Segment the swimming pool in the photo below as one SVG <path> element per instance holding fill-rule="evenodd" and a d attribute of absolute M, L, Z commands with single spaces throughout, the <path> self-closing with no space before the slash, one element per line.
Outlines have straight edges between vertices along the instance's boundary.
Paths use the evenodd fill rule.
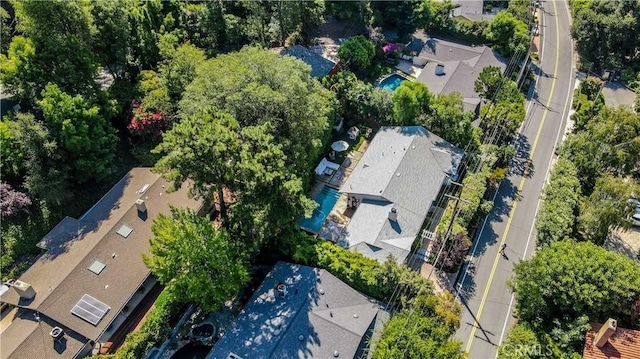
<path fill-rule="evenodd" d="M 311 218 L 302 218 L 299 223 L 299 226 L 303 229 L 313 233 L 318 233 L 322 227 L 329 213 L 333 208 L 340 196 L 340 192 L 328 186 L 324 186 L 314 200 L 320 205 L 313 211 Z"/>
<path fill-rule="evenodd" d="M 395 91 L 398 86 L 404 81 L 406 80 L 405 78 L 397 74 L 393 74 L 382 80 L 378 86 L 378 87 L 392 91 Z"/>

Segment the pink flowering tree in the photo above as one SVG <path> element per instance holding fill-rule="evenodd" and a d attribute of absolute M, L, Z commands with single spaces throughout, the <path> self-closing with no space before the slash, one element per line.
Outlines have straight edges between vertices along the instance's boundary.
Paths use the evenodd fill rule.
<path fill-rule="evenodd" d="M 143 103 L 136 100 L 132 100 L 131 107 L 132 108 L 130 121 L 127 127 L 131 134 L 143 140 L 157 141 L 161 139 L 163 134 L 169 127 L 169 119 L 161 112 L 155 112 L 147 110 Z"/>

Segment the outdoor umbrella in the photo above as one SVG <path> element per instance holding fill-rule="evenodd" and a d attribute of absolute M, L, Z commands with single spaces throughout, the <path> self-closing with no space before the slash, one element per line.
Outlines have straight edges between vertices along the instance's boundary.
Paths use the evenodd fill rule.
<path fill-rule="evenodd" d="M 337 141 L 332 144 L 331 147 L 334 151 L 339 152 L 345 151 L 349 148 L 349 144 L 345 141 L 343 140 L 339 140 L 341 141 Z"/>

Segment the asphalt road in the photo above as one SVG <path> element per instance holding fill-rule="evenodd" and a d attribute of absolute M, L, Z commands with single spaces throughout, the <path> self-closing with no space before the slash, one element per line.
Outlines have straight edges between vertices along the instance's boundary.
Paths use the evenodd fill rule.
<path fill-rule="evenodd" d="M 540 193 L 547 176 L 556 144 L 561 139 L 570 106 L 570 99 L 575 79 L 575 72 L 573 68 L 573 49 L 570 34 L 570 13 L 566 1 L 555 0 L 543 2 L 543 14 L 541 22 L 541 56 L 536 86 L 527 104 L 528 113 L 516 140 L 517 154 L 506 178 L 502 182 L 496 194 L 492 213 L 487 217 L 470 253 L 470 259 L 461 276 L 460 289 L 457 297 L 463 306 L 460 328 L 455 337 L 463 342 L 462 347 L 471 359 L 496 359 L 498 348 L 515 322 L 512 315 L 515 303 L 507 282 L 512 276 L 514 264 L 525 258 L 530 258 L 535 249 L 535 234 L 534 221 L 540 202 Z M 505 256 L 498 252 L 502 244 L 506 244 Z M 519 200 L 515 197 L 519 188 L 521 195 Z"/>

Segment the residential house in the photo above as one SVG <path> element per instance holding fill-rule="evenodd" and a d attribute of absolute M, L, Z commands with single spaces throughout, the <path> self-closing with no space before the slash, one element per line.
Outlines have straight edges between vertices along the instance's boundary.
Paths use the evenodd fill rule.
<path fill-rule="evenodd" d="M 635 359 L 640 358 L 640 331 L 617 327 L 617 321 L 613 319 L 609 319 L 606 323 L 602 324 L 591 323 L 591 330 L 587 331 L 583 355 L 583 359 L 608 359 L 612 358 L 621 359 Z"/>
<path fill-rule="evenodd" d="M 215 344 L 207 359 L 328 358 L 360 358 L 366 353 L 371 341 L 381 332 L 383 324 L 390 317 L 381 303 L 358 292 L 325 270 L 311 267 L 282 262 L 278 262 L 267 276 L 235 320 L 226 330 L 224 336 Z"/>
<path fill-rule="evenodd" d="M 428 87 L 431 92 L 437 95 L 455 92 L 460 93 L 463 99 L 465 111 L 476 111 L 481 100 L 480 96 L 474 89 L 474 84 L 483 68 L 490 66 L 496 66 L 501 68 L 504 73 L 509 61 L 487 46 L 468 46 L 433 38 L 429 38 L 424 44 L 418 57 L 425 60 L 426 64 L 417 79 Z"/>
<path fill-rule="evenodd" d="M 492 7 L 489 11 L 485 11 L 484 4 L 484 0 L 452 0 L 452 3 L 456 5 L 456 7 L 453 11 L 451 16 L 458 17 L 462 17 L 468 20 L 473 21 L 480 21 L 482 20 L 491 21 L 499 11 L 504 9 L 500 7 Z"/>
<path fill-rule="evenodd" d="M 169 214 L 170 205 L 198 210 L 201 206 L 200 202 L 187 197 L 187 186 L 170 194 L 167 190 L 171 184 L 147 168 L 133 168 L 107 194 L 79 219 L 66 217 L 37 245 L 46 250 L 17 281 L 3 288 L 0 300 L 17 307 L 8 326 L 1 328 L 0 358 L 69 358 L 82 357 L 91 351 L 95 344 L 108 342 L 148 293 L 156 288 L 156 281 L 142 260 L 142 254 L 149 254 L 152 221 L 160 213 Z"/>
<path fill-rule="evenodd" d="M 336 67 L 336 63 L 316 53 L 305 47 L 298 45 L 289 47 L 279 48 L 276 51 L 281 55 L 288 55 L 300 60 L 311 66 L 311 76 L 313 77 L 320 78 L 330 74 Z"/>
<path fill-rule="evenodd" d="M 443 188 L 456 178 L 464 152 L 421 126 L 411 126 L 399 127 L 391 126 L 380 128 L 362 157 L 340 190 L 348 196 L 347 203 L 354 211 L 350 221 L 339 237 L 335 239 L 342 246 L 361 253 L 366 256 L 384 262 L 391 254 L 398 263 L 404 262 L 434 202 Z"/>

